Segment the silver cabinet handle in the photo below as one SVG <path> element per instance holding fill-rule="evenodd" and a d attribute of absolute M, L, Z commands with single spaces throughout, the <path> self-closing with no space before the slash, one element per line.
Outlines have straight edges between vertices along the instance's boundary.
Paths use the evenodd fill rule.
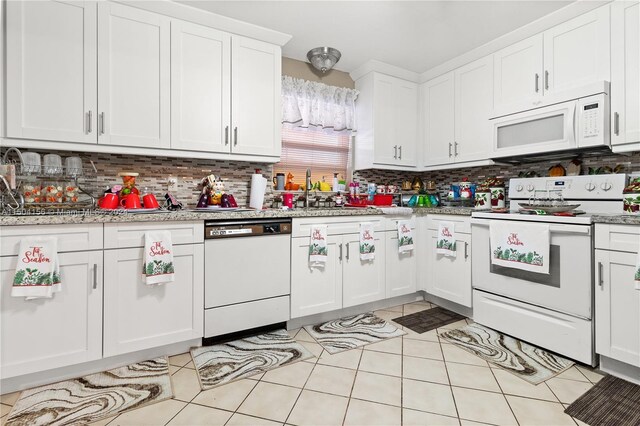
<path fill-rule="evenodd" d="M 236 127 L 234 127 L 234 146 L 237 146 L 238 142 L 238 128 Z"/>
<path fill-rule="evenodd" d="M 339 261 L 342 261 L 343 256 L 342 252 L 343 248 L 342 242 L 340 245 L 339 243 Z"/>
<path fill-rule="evenodd" d="M 545 72 L 545 90 L 549 91 L 549 73 L 546 69 Z"/>
<path fill-rule="evenodd" d="M 105 113 L 103 112 L 102 111 L 99 115 L 99 134 L 101 135 L 105 133 L 105 126 L 104 121 Z"/>
<path fill-rule="evenodd" d="M 456 142 L 454 142 L 454 156 L 458 157 L 458 143 Z"/>
<path fill-rule="evenodd" d="M 397 159 L 398 158 L 397 154 L 398 152 L 398 146 L 396 145 L 394 145 L 394 159 Z"/>
<path fill-rule="evenodd" d="M 449 157 L 452 157 L 452 145 L 451 143 L 447 144 L 449 145 L 449 149 L 448 154 Z"/>
<path fill-rule="evenodd" d="M 86 134 L 90 134 L 92 131 L 92 111 L 88 111 L 88 112 L 86 115 Z"/>
<path fill-rule="evenodd" d="M 619 117 L 620 117 L 618 112 L 615 112 L 614 115 L 614 133 L 617 137 L 619 134 Z"/>
<path fill-rule="evenodd" d="M 602 288 L 604 287 L 603 274 L 603 266 L 602 262 L 598 262 L 598 285 Z"/>
<path fill-rule="evenodd" d="M 402 157 L 402 146 L 399 146 L 399 155 L 398 159 L 400 159 L 401 161 Z"/>
<path fill-rule="evenodd" d="M 539 75 L 537 72 L 535 75 L 535 92 L 538 93 L 539 91 Z"/>
<path fill-rule="evenodd" d="M 349 260 L 350 250 L 350 246 L 347 242 L 346 247 L 346 258 L 347 262 Z"/>
<path fill-rule="evenodd" d="M 99 265 L 95 264 L 93 266 L 93 284 L 92 288 L 95 289 L 97 289 L 98 283 L 98 266 Z"/>
<path fill-rule="evenodd" d="M 226 126 L 225 129 L 225 145 L 228 145 L 229 143 L 229 126 Z"/>
<path fill-rule="evenodd" d="M 464 245 L 464 257 L 466 260 L 469 256 L 468 255 L 468 242 L 465 242 Z"/>

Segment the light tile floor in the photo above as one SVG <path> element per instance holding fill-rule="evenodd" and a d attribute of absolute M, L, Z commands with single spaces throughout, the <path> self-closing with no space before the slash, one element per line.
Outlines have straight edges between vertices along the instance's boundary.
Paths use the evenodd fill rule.
<path fill-rule="evenodd" d="M 576 366 L 536 387 L 440 339 L 437 332 L 467 324 L 467 319 L 421 335 L 405 328 L 407 335 L 333 355 L 328 354 L 302 329 L 289 331 L 293 336 L 318 357 L 202 392 L 189 353 L 169 357 L 175 398 L 97 422 L 93 425 L 324 425 L 516 425 L 584 425 L 562 412 L 564 408 L 601 379 L 601 372 L 584 366 Z M 387 320 L 432 307 L 428 302 L 415 302 L 375 312 Z M 10 408 L 18 398 L 18 392 L 0 397 L 0 423 L 4 424 Z"/>

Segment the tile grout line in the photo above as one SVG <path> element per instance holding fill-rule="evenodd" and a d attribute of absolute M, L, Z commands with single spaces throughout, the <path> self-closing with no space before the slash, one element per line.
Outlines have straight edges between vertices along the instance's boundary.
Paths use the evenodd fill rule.
<path fill-rule="evenodd" d="M 509 402 L 509 401 L 504 393 L 503 389 L 493 371 L 493 369 L 489 368 L 492 376 L 496 382 L 497 385 L 500 390 L 500 392 L 504 399 L 518 425 L 520 425 L 520 422 Z"/>
<path fill-rule="evenodd" d="M 358 377 L 358 374 L 362 357 L 364 353 L 364 349 L 363 348 L 360 352 L 360 356 L 358 362 L 358 364 L 356 370 L 356 374 L 353 381 L 350 392 L 348 397 L 347 404 L 343 418 L 342 425 L 344 426 L 348 412 L 351 401 L 352 396 L 354 387 L 355 387 L 355 383 Z"/>
<path fill-rule="evenodd" d="M 442 345 L 440 342 L 439 347 L 440 345 L 440 350 L 442 354 L 445 370 L 449 384 L 448 383 L 450 393 L 454 403 L 454 407 L 456 411 L 456 416 L 458 419 L 459 424 L 461 424 L 460 419 L 460 414 L 458 409 L 456 400 L 455 395 L 453 391 L 453 387 L 451 381 L 450 375 L 448 371 L 447 363 L 446 358 L 442 349 Z"/>

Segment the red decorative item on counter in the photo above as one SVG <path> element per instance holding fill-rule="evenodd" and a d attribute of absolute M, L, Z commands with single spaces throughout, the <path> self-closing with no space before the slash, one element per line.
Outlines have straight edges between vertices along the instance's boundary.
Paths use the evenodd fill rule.
<path fill-rule="evenodd" d="M 391 194 L 376 194 L 375 196 L 374 194 L 373 204 L 379 206 L 388 206 L 392 205 L 393 199 L 393 195 Z"/>

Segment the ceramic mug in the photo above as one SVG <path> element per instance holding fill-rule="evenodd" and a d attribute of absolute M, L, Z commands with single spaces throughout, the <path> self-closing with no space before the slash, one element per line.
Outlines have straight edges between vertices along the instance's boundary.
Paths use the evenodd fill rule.
<path fill-rule="evenodd" d="M 285 189 L 285 177 L 284 173 L 277 173 L 275 177 L 273 177 L 273 182 L 275 186 L 275 190 L 281 191 Z"/>
<path fill-rule="evenodd" d="M 106 193 L 101 199 L 99 203 L 100 208 L 112 210 L 117 208 L 119 204 L 118 199 L 118 195 L 114 193 Z"/>
<path fill-rule="evenodd" d="M 142 197 L 143 203 L 145 208 L 159 208 L 159 204 L 154 194 L 147 194 Z"/>
<path fill-rule="evenodd" d="M 120 205 L 126 209 L 137 209 L 141 208 L 140 197 L 136 194 L 131 193 L 123 198 L 120 202 Z"/>

